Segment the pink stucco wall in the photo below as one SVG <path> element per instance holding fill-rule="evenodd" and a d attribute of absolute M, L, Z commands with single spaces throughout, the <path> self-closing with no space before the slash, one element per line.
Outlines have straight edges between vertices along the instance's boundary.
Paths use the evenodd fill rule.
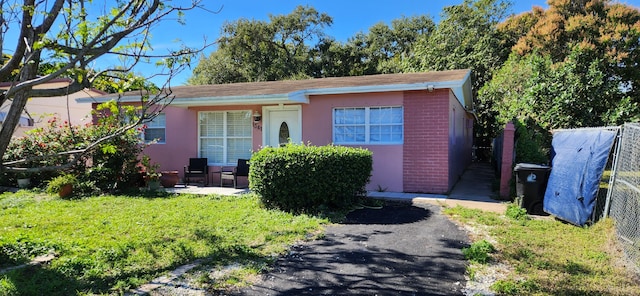
<path fill-rule="evenodd" d="M 348 94 L 317 96 L 311 96 L 309 105 L 302 105 L 302 136 L 304 143 L 308 142 L 314 145 L 326 145 L 332 143 L 332 108 L 347 107 L 395 106 L 402 106 L 403 99 L 402 92 L 387 93 Z M 359 147 L 373 151 L 373 172 L 366 190 L 377 190 L 381 189 L 393 192 L 402 192 L 403 187 L 402 168 L 402 156 L 403 152 L 402 145 L 360 145 Z"/>
<path fill-rule="evenodd" d="M 188 159 L 192 157 L 199 157 L 198 152 L 198 112 L 203 111 L 222 111 L 241 110 L 260 111 L 262 106 L 249 105 L 247 106 L 202 107 L 181 108 L 169 106 L 164 111 L 166 118 L 166 142 L 162 144 L 153 144 L 146 148 L 144 153 L 150 156 L 151 160 L 160 164 L 160 170 L 178 170 L 181 177 L 183 177 L 183 170 L 185 165 L 188 164 Z M 262 142 L 261 122 L 254 124 L 252 149 L 256 151 L 260 149 Z M 211 181 L 215 184 L 219 184 L 219 176 L 211 173 Z M 216 166 L 210 166 L 211 171 L 220 169 Z M 247 180 L 239 180 L 240 186 Z"/>
<path fill-rule="evenodd" d="M 166 121 L 166 139 L 165 143 L 151 144 L 145 149 L 144 153 L 150 156 L 151 161 L 159 163 L 161 170 L 177 170 L 182 174 L 184 165 L 188 164 L 188 159 L 192 157 L 197 157 L 197 112 L 186 108 L 168 107 L 164 110 Z"/>
<path fill-rule="evenodd" d="M 393 145 L 365 145 L 357 146 L 373 151 L 373 171 L 367 190 L 383 190 L 393 192 L 448 193 L 471 160 L 472 132 L 473 118 L 463 108 L 449 89 L 438 89 L 430 92 L 426 90 L 418 91 L 311 96 L 308 104 L 302 104 L 302 141 L 314 145 L 326 145 L 332 143 L 332 112 L 334 108 L 345 107 L 403 106 L 404 114 L 404 143 Z M 262 105 L 239 105 L 180 108 L 171 106 L 165 109 L 166 119 L 166 143 L 150 145 L 145 152 L 155 161 L 161 164 L 161 170 L 178 170 L 182 176 L 182 170 L 189 157 L 198 157 L 198 111 L 215 111 L 246 110 L 262 112 Z M 262 143 L 262 121 L 253 126 L 253 150 L 260 150 Z M 218 178 L 213 180 L 214 184 L 219 182 Z"/>
<path fill-rule="evenodd" d="M 36 128 L 41 128 L 47 126 L 48 120 L 53 117 L 57 118 L 62 122 L 66 121 L 73 125 L 83 125 L 92 121 L 91 115 L 92 105 L 83 103 L 76 102 L 76 99 L 88 96 L 98 96 L 103 94 L 99 92 L 90 90 L 84 90 L 67 96 L 47 97 L 33 97 L 29 99 L 26 105 L 25 110 L 34 121 L 34 126 L 20 126 L 15 129 L 13 137 L 20 137 L 25 135 L 26 131 Z M 9 110 L 10 100 L 0 107 L 0 112 Z"/>

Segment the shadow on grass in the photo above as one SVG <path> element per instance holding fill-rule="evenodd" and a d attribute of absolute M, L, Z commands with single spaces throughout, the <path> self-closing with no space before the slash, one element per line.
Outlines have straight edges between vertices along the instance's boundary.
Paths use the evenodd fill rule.
<path fill-rule="evenodd" d="M 12 283 L 16 290 L 14 291 L 8 291 L 8 295 L 75 295 L 77 291 L 88 284 L 84 283 L 74 278 L 66 276 L 60 272 L 41 266 L 27 266 L 27 267 L 10 271 L 0 276 L 0 278 L 5 278 Z M 5 291 L 0 290 L 0 294 Z"/>
<path fill-rule="evenodd" d="M 173 270 L 179 266 L 199 260 L 207 264 L 216 265 L 223 265 L 237 261 L 271 262 L 274 258 L 260 254 L 250 246 L 233 242 L 224 241 L 211 230 L 203 229 L 197 229 L 192 235 L 212 247 L 207 257 L 197 257 L 189 246 L 181 243 L 178 238 L 163 238 L 139 245 L 132 249 L 128 249 L 110 259 L 103 259 L 99 253 L 95 253 L 90 257 L 62 257 L 53 260 L 54 264 L 39 266 L 28 266 L 10 271 L 4 274 L 0 274 L 0 280 L 9 281 L 16 291 L 5 291 L 6 287 L 0 286 L 0 295 L 73 295 L 86 293 L 91 294 L 123 294 L 135 285 L 148 282 L 165 272 Z M 175 258 L 173 264 L 164 268 L 151 268 L 146 264 L 138 268 L 123 265 L 129 261 L 129 254 L 145 252 L 156 260 L 164 260 L 168 257 Z M 58 263 L 54 260 L 64 260 Z"/>
<path fill-rule="evenodd" d="M 121 197 L 136 198 L 169 198 L 177 196 L 179 194 L 168 192 L 164 190 L 151 190 L 136 188 L 129 188 L 112 194 L 115 196 Z"/>

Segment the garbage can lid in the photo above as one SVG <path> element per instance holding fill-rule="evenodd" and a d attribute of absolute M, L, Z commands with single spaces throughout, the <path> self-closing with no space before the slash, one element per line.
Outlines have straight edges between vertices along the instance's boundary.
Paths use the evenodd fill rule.
<path fill-rule="evenodd" d="M 514 171 L 527 170 L 550 170 L 551 168 L 550 166 L 542 165 L 527 163 L 519 163 L 514 167 Z"/>

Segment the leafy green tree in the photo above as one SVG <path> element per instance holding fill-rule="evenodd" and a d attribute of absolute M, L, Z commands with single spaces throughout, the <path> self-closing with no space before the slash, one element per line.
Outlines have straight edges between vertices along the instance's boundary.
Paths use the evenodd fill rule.
<path fill-rule="evenodd" d="M 433 33 L 420 40 L 413 49 L 413 55 L 404 62 L 404 70 L 413 72 L 418 71 L 461 69 L 470 68 L 475 75 L 473 82 L 475 92 L 491 77 L 491 73 L 501 65 L 507 58 L 509 49 L 502 46 L 501 39 L 496 27 L 499 22 L 504 18 L 511 3 L 500 0 L 465 0 L 462 4 L 445 7 L 440 22 L 436 27 Z"/>
<path fill-rule="evenodd" d="M 321 13 L 311 7 L 299 6 L 289 15 L 271 15 L 268 22 L 256 20 L 241 19 L 224 25 L 218 43 L 219 48 L 208 57 L 202 57 L 192 76 L 189 80 L 189 84 L 219 83 L 283 80 L 306 75 L 309 71 L 311 57 L 310 49 L 315 46 L 313 42 L 320 42 L 325 36 L 323 29 L 332 24 L 332 18 L 325 13 Z M 222 70 L 221 74 L 213 73 L 218 69 Z"/>
<path fill-rule="evenodd" d="M 565 62 L 553 64 L 550 56 L 535 52 L 523 57 L 514 54 L 509 59 L 495 74 L 493 79 L 482 88 L 479 93 L 479 100 L 482 104 L 490 102 L 494 103 L 493 108 L 497 116 L 497 123 L 501 126 L 515 118 L 534 118 L 537 123 L 547 130 L 565 128 L 606 125 L 606 116 L 612 108 L 616 108 L 611 101 L 602 98 L 608 96 L 616 96 L 620 91 L 615 83 L 607 78 L 598 60 L 592 61 L 588 60 L 590 52 L 575 48 Z"/>
<path fill-rule="evenodd" d="M 404 17 L 392 20 L 391 26 L 381 23 L 376 24 L 370 28 L 368 33 L 361 37 L 364 49 L 363 50 L 376 73 L 397 73 L 402 71 L 402 62 L 406 57 L 410 56 L 413 49 L 418 40 L 424 39 L 429 37 L 436 27 L 434 22 L 429 16 L 421 15 L 422 16 Z"/>
<path fill-rule="evenodd" d="M 362 46 L 362 42 L 355 42 L 341 43 L 332 38 L 327 38 L 322 39 L 311 51 L 312 62 L 310 70 L 309 76 L 318 78 L 321 77 L 333 77 L 356 76 L 368 74 L 372 73 L 372 69 L 368 63 Z"/>
<path fill-rule="evenodd" d="M 238 82 L 245 82 L 249 81 L 242 75 L 244 75 L 239 68 L 235 64 L 232 57 L 228 55 L 223 51 L 218 50 L 211 53 L 208 58 L 204 56 L 201 56 L 196 67 L 193 70 L 192 75 L 188 80 L 188 84 L 195 85 L 218 84 Z"/>
<path fill-rule="evenodd" d="M 332 21 L 331 17 L 312 8 L 299 6 L 290 15 L 270 16 L 270 22 L 242 19 L 226 24 L 222 31 L 222 36 L 219 40 L 219 48 L 208 57 L 202 57 L 189 80 L 189 84 L 211 84 L 288 79 L 304 77 L 328 77 L 351 76 L 384 73 L 396 73 L 402 70 L 401 61 L 411 54 L 411 49 L 416 42 L 433 31 L 435 24 L 429 16 L 403 17 L 392 21 L 391 26 L 381 23 L 372 26 L 369 32 L 357 34 L 344 43 L 337 41 L 323 32 L 324 27 L 331 25 Z"/>
<path fill-rule="evenodd" d="M 403 69 L 407 72 L 460 69 L 471 69 L 474 97 L 482 86 L 491 79 L 493 72 L 498 69 L 507 58 L 509 50 L 497 28 L 498 23 L 503 20 L 510 6 L 509 2 L 502 0 L 465 0 L 462 4 L 445 7 L 440 22 L 432 33 L 419 41 L 413 48 L 413 54 L 403 61 Z M 494 129 L 495 120 L 492 114 L 490 101 L 483 104 L 476 104 L 477 112 L 479 119 L 475 127 L 476 145 L 488 146 Z"/>
<path fill-rule="evenodd" d="M 0 93 L 0 105 L 10 100 L 11 106 L 0 129 L 0 159 L 2 159 L 29 97 L 41 97 L 58 96 L 76 92 L 82 89 L 91 87 L 94 81 L 111 73 L 125 73 L 142 60 L 157 60 L 159 75 L 167 75 L 169 81 L 171 77 L 188 65 L 193 55 L 198 53 L 202 49 L 192 49 L 182 46 L 165 55 L 155 56 L 149 54 L 150 44 L 150 35 L 152 28 L 160 22 L 171 17 L 177 17 L 179 22 L 184 21 L 184 12 L 201 7 L 201 0 L 196 0 L 184 7 L 172 5 L 166 1 L 156 0 L 118 0 L 100 3 L 86 0 L 57 0 L 47 1 L 25 0 L 0 0 L 0 18 L 2 25 L 0 32 L 0 52 L 4 52 L 7 44 L 15 44 L 12 56 L 3 55 L 3 62 L 0 66 L 0 81 L 12 81 L 11 86 Z M 138 121 L 117 130 L 111 135 L 97 140 L 105 141 L 152 119 L 160 110 L 154 108 L 168 97 L 168 92 L 152 92 L 141 96 L 142 114 Z M 90 67 L 103 56 L 116 56 L 125 66 L 96 70 Z M 68 86 L 57 89 L 35 88 L 58 77 L 68 77 L 73 80 Z M 43 75 L 40 66 L 47 64 L 60 66 Z M 84 153 L 96 144 L 87 146 L 83 149 L 77 149 L 78 153 Z M 0 169 L 18 169 L 1 164 Z M 13 164 L 27 163 L 28 159 Z M 16 36 L 9 41 L 6 36 Z M 112 79 L 118 75 L 111 75 Z"/>
<path fill-rule="evenodd" d="M 575 47 L 563 62 L 553 63 L 551 56 L 533 52 L 522 57 L 513 53 L 503 67 L 494 74 L 493 79 L 480 90 L 478 97 L 480 104 L 486 105 L 491 115 L 495 116 L 497 125 L 493 126 L 494 136 L 500 127 L 509 121 L 514 121 L 518 127 L 517 132 L 521 135 L 516 149 L 522 157 L 532 157 L 528 159 L 518 159 L 518 161 L 529 161 L 540 162 L 540 153 L 532 153 L 550 145 L 550 131 L 554 129 L 600 126 L 612 124 L 610 120 L 612 110 L 629 109 L 625 101 L 615 101 L 607 98 L 620 97 L 623 90 L 619 88 L 616 81 L 608 78 L 604 63 L 597 59 L 593 60 L 591 50 Z"/>
<path fill-rule="evenodd" d="M 512 44 L 514 53 L 501 69 L 479 94 L 481 104 L 490 108 L 500 124 L 513 118 L 531 118 L 544 129 L 566 128 L 618 124 L 625 121 L 638 119 L 639 103 L 638 85 L 640 72 L 637 67 L 640 38 L 640 11 L 628 6 L 608 1 L 580 1 L 557 0 L 549 2 L 549 10 L 536 8 L 531 12 L 512 17 L 499 26 L 499 30 L 505 37 L 505 44 Z"/>

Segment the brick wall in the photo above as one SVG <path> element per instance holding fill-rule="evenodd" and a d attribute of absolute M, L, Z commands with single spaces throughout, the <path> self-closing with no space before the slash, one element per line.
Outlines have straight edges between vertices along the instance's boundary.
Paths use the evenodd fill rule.
<path fill-rule="evenodd" d="M 426 91 L 413 91 L 405 92 L 403 100 L 404 112 L 404 133 L 403 160 L 403 192 L 437 193 L 439 194 L 448 192 L 448 178 L 449 174 L 448 155 L 449 148 L 448 144 L 449 132 L 449 89 L 441 89 L 430 92 Z"/>
<path fill-rule="evenodd" d="M 515 130 L 514 124 L 512 122 L 508 122 L 505 127 L 503 131 L 503 135 L 502 154 L 501 160 L 502 160 L 501 166 L 500 187 L 500 197 L 504 199 L 510 199 L 510 185 L 513 174 L 512 172 L 513 168 Z"/>

